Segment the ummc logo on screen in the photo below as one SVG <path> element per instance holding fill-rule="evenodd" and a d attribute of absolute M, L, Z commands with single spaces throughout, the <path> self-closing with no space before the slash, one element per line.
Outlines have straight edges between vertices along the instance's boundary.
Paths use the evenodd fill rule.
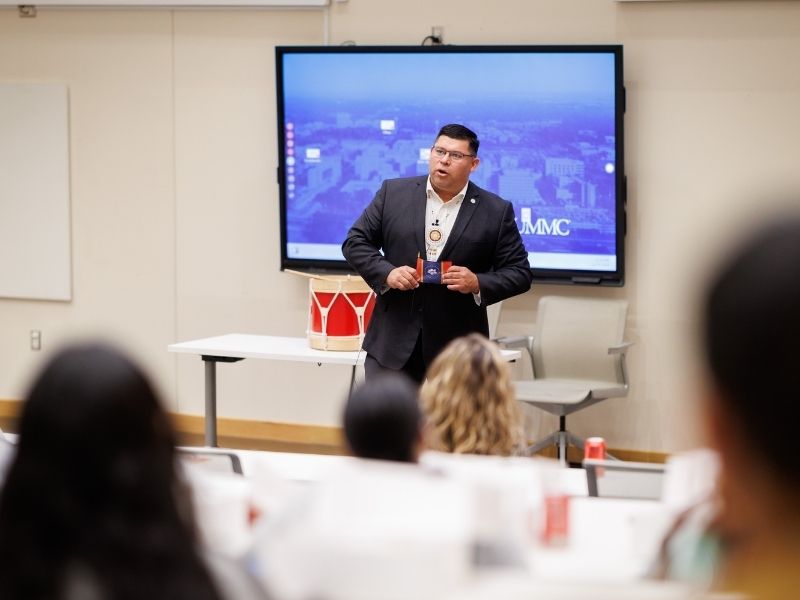
<path fill-rule="evenodd" d="M 521 219 L 522 227 L 519 234 L 530 234 L 542 236 L 570 236 L 570 231 L 569 226 L 572 220 L 564 218 L 549 219 L 539 218 L 534 222 L 532 219 L 532 212 L 530 208 L 521 208 Z"/>

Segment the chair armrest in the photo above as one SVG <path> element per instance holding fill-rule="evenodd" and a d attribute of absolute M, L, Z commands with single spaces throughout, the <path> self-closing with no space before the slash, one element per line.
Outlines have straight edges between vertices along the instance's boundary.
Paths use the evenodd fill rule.
<path fill-rule="evenodd" d="M 531 376 L 535 378 L 536 374 L 534 363 L 533 347 L 534 341 L 534 336 L 530 335 L 526 336 L 522 335 L 520 336 L 506 336 L 498 338 L 494 338 L 493 341 L 502 347 L 508 349 L 524 349 L 527 353 L 530 360 Z"/>
<path fill-rule="evenodd" d="M 630 346 L 634 345 L 634 342 L 624 342 L 620 344 L 615 346 L 613 346 L 608 348 L 608 354 L 625 354 L 627 350 Z"/>
<path fill-rule="evenodd" d="M 532 336 L 505 336 L 501 337 L 495 338 L 491 340 L 505 348 L 521 348 L 530 349 L 532 342 Z"/>

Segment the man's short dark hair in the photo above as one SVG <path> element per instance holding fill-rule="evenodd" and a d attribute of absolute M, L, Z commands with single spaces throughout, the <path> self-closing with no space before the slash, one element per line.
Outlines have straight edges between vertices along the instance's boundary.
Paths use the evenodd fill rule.
<path fill-rule="evenodd" d="M 744 433 L 747 445 L 777 477 L 793 486 L 800 486 L 800 453 L 797 448 L 797 407 L 800 394 L 800 215 L 769 222 L 738 247 L 723 264 L 709 286 L 704 307 L 704 344 L 711 373 L 722 394 L 725 408 Z"/>
<path fill-rule="evenodd" d="M 415 462 L 417 449 L 421 434 L 422 416 L 418 401 L 418 389 L 406 375 L 399 373 L 382 375 L 371 378 L 354 390 L 350 396 L 345 407 L 343 421 L 345 436 L 352 452 L 356 457 L 409 462 Z"/>
<path fill-rule="evenodd" d="M 477 156 L 480 143 L 476 133 L 464 126 L 459 124 L 447 124 L 440 129 L 436 137 L 445 136 L 453 139 L 462 140 L 467 140 L 469 144 L 470 152 Z"/>

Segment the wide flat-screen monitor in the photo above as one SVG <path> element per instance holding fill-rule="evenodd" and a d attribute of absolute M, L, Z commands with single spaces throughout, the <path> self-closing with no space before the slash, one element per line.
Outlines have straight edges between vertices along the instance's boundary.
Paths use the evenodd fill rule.
<path fill-rule="evenodd" d="M 460 122 L 478 134 L 480 163 L 470 180 L 512 202 L 535 280 L 568 283 L 622 285 L 624 281 L 625 189 L 623 162 L 623 118 L 625 102 L 622 71 L 622 46 L 602 46 L 483 46 L 277 47 L 276 53 L 281 245 L 281 267 L 312 271 L 348 270 L 340 248 L 348 230 L 374 196 L 384 179 L 427 174 L 431 148 L 441 125 Z"/>

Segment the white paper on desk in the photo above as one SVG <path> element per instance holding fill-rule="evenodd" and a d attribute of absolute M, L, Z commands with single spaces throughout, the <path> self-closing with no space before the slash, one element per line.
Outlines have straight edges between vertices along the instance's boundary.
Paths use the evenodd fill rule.
<path fill-rule="evenodd" d="M 420 459 L 421 466 L 436 471 L 466 486 L 475 499 L 476 541 L 479 553 L 478 560 L 480 566 L 524 566 L 531 539 L 536 534 L 535 523 L 543 505 L 543 495 L 538 463 L 529 458 L 455 454 L 436 452 L 425 452 Z"/>
<path fill-rule="evenodd" d="M 509 572 L 497 572 L 485 574 L 461 588 L 436 600 L 686 600 L 693 599 L 700 600 L 693 589 L 686 585 L 674 582 L 652 581 L 627 581 L 623 583 L 603 581 L 582 582 L 570 580 L 560 581 L 543 581 L 527 573 Z M 730 597 L 726 600 L 736 600 Z"/>
<path fill-rule="evenodd" d="M 644 576 L 657 552 L 663 533 L 669 525 L 672 515 L 668 507 L 659 502 L 648 500 L 585 497 L 581 498 L 572 497 L 569 502 L 569 539 L 566 547 L 555 549 L 540 547 L 535 549 L 531 556 L 534 576 L 546 580 L 569 581 L 634 581 Z"/>
<path fill-rule="evenodd" d="M 718 453 L 708 448 L 698 448 L 673 454 L 668 458 L 662 490 L 662 501 L 669 506 L 677 511 L 686 509 L 708 499 L 712 494 L 716 485 L 720 467 Z"/>
<path fill-rule="evenodd" d="M 277 469 L 270 461 L 274 459 L 275 453 L 252 452 L 248 455 L 246 475 L 252 486 L 252 502 L 259 512 L 258 525 L 268 520 L 281 512 L 313 483 L 306 481 L 297 481 L 289 479 Z"/>
<path fill-rule="evenodd" d="M 250 548 L 252 540 L 252 532 L 249 520 L 253 492 L 251 482 L 241 475 L 212 472 L 191 464 L 185 464 L 184 472 L 192 490 L 192 498 L 201 539 L 207 549 L 232 558 L 239 558 Z"/>
<path fill-rule="evenodd" d="M 472 545 L 474 537 L 472 496 L 461 484 L 428 473 L 414 465 L 403 465 L 378 461 L 358 461 L 335 478 L 310 487 L 304 503 L 298 502 L 259 531 L 254 550 L 256 569 L 276 596 L 286 600 L 301 600 L 318 597 L 330 600 L 406 600 L 439 597 L 444 591 L 465 580 L 469 576 Z"/>

